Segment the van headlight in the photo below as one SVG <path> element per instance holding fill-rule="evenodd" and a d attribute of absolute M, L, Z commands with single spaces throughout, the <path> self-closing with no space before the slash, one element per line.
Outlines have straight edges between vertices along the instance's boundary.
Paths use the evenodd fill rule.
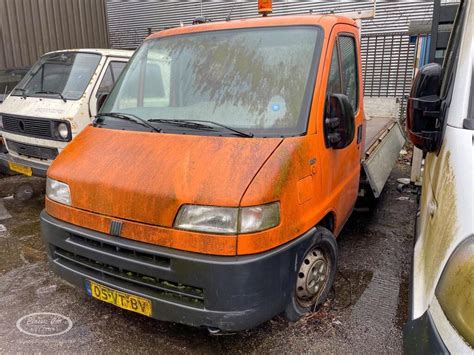
<path fill-rule="evenodd" d="M 69 186 L 66 184 L 50 178 L 48 176 L 46 183 L 46 195 L 49 199 L 59 203 L 67 205 L 71 205 L 71 198 Z"/>
<path fill-rule="evenodd" d="M 278 202 L 257 206 L 237 208 L 193 205 L 183 205 L 180 209 L 175 220 L 174 227 L 178 229 L 211 233 L 226 234 L 253 233 L 277 226 L 280 222 L 280 207 Z"/>
<path fill-rule="evenodd" d="M 449 259 L 442 274 L 436 289 L 436 296 L 447 318 L 458 332 L 470 345 L 474 347 L 474 235 L 464 240 L 455 250 Z"/>
<path fill-rule="evenodd" d="M 65 122 L 60 122 L 54 121 L 53 124 L 53 133 L 56 138 L 60 140 L 67 141 L 71 139 L 71 130 L 69 124 Z"/>

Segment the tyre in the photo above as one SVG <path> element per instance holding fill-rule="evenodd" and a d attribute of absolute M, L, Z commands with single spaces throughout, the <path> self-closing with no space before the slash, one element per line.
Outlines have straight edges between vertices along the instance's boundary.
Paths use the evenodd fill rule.
<path fill-rule="evenodd" d="M 334 281 L 336 272 L 338 251 L 336 241 L 334 236 L 328 229 L 318 226 L 314 235 L 311 243 L 304 253 L 295 278 L 295 282 L 292 287 L 290 300 L 284 312 L 285 317 L 290 321 L 295 322 L 305 314 L 314 310 L 317 306 L 325 301 Z"/>

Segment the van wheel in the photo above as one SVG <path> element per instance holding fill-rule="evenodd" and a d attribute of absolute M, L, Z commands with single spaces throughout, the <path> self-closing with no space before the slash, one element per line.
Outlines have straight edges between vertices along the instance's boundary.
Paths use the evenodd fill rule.
<path fill-rule="evenodd" d="M 310 246 L 306 251 L 300 264 L 295 283 L 292 287 L 291 298 L 284 312 L 285 317 L 290 321 L 295 322 L 305 314 L 314 310 L 314 308 L 325 301 L 334 281 L 336 272 L 337 260 L 337 244 L 334 236 L 329 230 L 323 227 L 317 227 L 313 240 Z"/>

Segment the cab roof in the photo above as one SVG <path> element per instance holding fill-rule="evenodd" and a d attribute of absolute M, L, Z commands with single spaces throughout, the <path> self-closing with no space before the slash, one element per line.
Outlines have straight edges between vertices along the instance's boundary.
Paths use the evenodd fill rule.
<path fill-rule="evenodd" d="M 96 53 L 105 56 L 129 57 L 133 55 L 134 51 L 130 50 L 125 50 L 107 49 L 89 48 L 86 48 L 82 49 L 70 49 L 54 51 L 48 52 L 43 55 L 46 55 L 54 53 L 73 52 L 92 53 Z"/>
<path fill-rule="evenodd" d="M 357 26 L 356 22 L 352 19 L 347 17 L 334 15 L 317 15 L 307 14 L 309 15 L 271 16 L 247 19 L 233 20 L 229 21 L 209 22 L 204 24 L 190 25 L 164 30 L 151 35 L 146 39 L 150 39 L 181 34 L 219 30 L 260 27 L 282 26 L 297 25 L 320 25 L 323 29 L 330 30 L 335 24 L 346 24 L 354 26 Z"/>

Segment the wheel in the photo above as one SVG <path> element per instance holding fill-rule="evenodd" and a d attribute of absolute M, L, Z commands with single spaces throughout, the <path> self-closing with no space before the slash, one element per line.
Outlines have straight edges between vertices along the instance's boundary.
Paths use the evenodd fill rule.
<path fill-rule="evenodd" d="M 336 272 L 337 262 L 337 244 L 335 238 L 331 232 L 323 227 L 317 227 L 311 244 L 305 252 L 299 267 L 295 284 L 291 285 L 292 289 L 290 300 L 285 310 L 284 314 L 287 319 L 292 322 L 296 321 L 305 314 L 314 310 L 314 308 L 325 301 L 334 281 Z"/>

